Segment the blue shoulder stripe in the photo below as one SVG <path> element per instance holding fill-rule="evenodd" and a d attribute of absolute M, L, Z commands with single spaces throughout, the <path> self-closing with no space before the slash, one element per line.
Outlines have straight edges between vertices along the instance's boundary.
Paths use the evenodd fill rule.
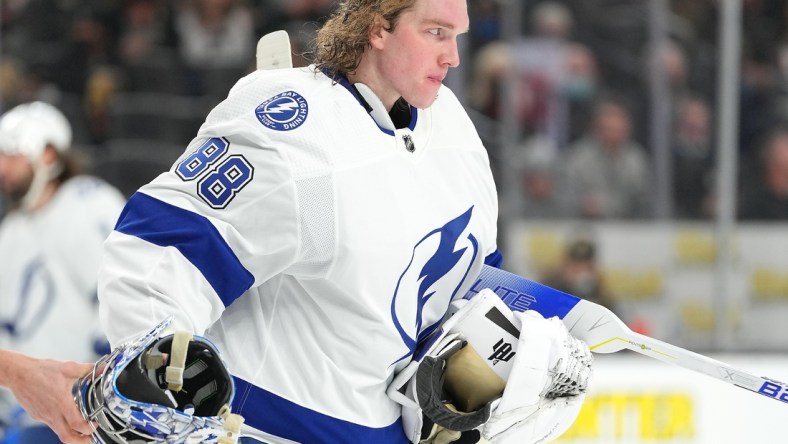
<path fill-rule="evenodd" d="M 400 418 L 388 426 L 380 428 L 367 427 L 339 419 L 308 409 L 234 376 L 236 392 L 231 412 L 243 415 L 246 424 L 264 432 L 301 443 L 328 444 L 343 444 L 349 442 L 393 444 L 406 444 L 410 442 L 405 436 Z"/>
<path fill-rule="evenodd" d="M 185 258 L 197 268 L 211 285 L 224 304 L 228 306 L 250 288 L 254 281 L 252 274 L 245 268 L 215 227 L 205 217 L 169 204 L 142 193 L 137 192 L 130 197 L 117 222 L 115 230 L 128 235 L 134 236 L 159 246 L 177 248 Z"/>

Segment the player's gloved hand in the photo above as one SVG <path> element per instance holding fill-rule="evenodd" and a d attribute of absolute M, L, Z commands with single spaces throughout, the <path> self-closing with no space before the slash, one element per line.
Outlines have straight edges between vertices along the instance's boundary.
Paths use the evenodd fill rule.
<path fill-rule="evenodd" d="M 566 328 L 557 317 L 545 319 L 535 311 L 514 314 L 521 322 L 521 331 L 511 371 L 501 398 L 493 401 L 491 417 L 481 428 L 482 434 L 488 441 L 496 444 L 509 443 L 544 442 L 557 438 L 569 428 L 576 418 L 584 399 L 592 373 L 593 358 L 587 345 L 569 334 Z"/>
<path fill-rule="evenodd" d="M 389 396 L 403 405 L 403 425 L 412 442 L 434 443 L 516 443 L 543 442 L 561 435 L 574 421 L 582 404 L 591 374 L 592 357 L 587 346 L 570 335 L 558 318 L 545 319 L 536 312 L 512 313 L 492 291 L 483 291 L 454 314 L 444 325 L 441 332 L 428 348 L 427 352 L 397 376 L 389 390 Z M 492 311 L 497 311 L 503 321 L 489 322 Z M 458 411 L 455 404 L 464 407 Z"/>

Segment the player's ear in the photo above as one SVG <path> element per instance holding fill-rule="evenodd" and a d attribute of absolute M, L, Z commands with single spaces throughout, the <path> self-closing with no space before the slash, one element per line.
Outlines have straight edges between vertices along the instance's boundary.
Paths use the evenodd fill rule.
<path fill-rule="evenodd" d="M 369 41 L 371 46 L 376 49 L 383 49 L 385 40 L 390 29 L 390 22 L 378 13 L 376 13 L 373 19 L 373 22 L 369 32 Z"/>
<path fill-rule="evenodd" d="M 49 165 L 55 164 L 60 160 L 60 156 L 58 152 L 54 146 L 49 143 L 45 148 L 42 154 L 41 158 L 44 164 Z"/>

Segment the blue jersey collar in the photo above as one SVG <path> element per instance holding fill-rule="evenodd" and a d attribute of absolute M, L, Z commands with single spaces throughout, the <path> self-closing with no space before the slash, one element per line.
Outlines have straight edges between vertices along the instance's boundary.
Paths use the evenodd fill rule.
<path fill-rule="evenodd" d="M 394 126 L 388 114 L 382 103 L 366 85 L 362 86 L 363 93 L 353 84 L 351 84 L 345 75 L 324 68 L 320 70 L 324 73 L 323 74 L 332 79 L 349 91 L 364 108 L 382 132 L 394 136 Z M 418 109 L 409 104 L 411 112 L 411 119 L 407 127 L 412 131 L 415 129 L 418 117 Z"/>

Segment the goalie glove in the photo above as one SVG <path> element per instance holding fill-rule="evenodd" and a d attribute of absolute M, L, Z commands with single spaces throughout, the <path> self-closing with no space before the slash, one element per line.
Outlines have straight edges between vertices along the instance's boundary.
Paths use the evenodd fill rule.
<path fill-rule="evenodd" d="M 547 442 L 563 434 L 573 423 L 581 408 L 592 372 L 593 357 L 586 344 L 570 335 L 561 321 L 555 317 L 545 319 L 535 311 L 513 314 L 521 321 L 522 329 L 517 348 L 518 352 L 512 364 L 512 370 L 501 398 L 493 401 L 493 415 L 482 427 L 482 435 L 493 443 Z"/>
<path fill-rule="evenodd" d="M 234 383 L 215 346 L 207 339 L 182 331 L 168 335 L 161 334 L 171 321 L 170 317 L 138 339 L 122 345 L 96 363 L 93 372 L 78 380 L 73 387 L 74 398 L 83 417 L 92 424 L 97 424 L 91 439 L 95 443 L 126 443 L 130 444 L 153 443 L 198 443 L 231 444 L 237 443 L 243 418 L 229 411 L 234 395 Z"/>
<path fill-rule="evenodd" d="M 470 301 L 457 301 L 452 305 L 456 311 L 435 335 L 425 353 L 414 356 L 414 361 L 395 378 L 389 389 L 389 396 L 403 405 L 403 424 L 412 442 L 480 442 L 505 443 L 540 442 L 555 438 L 564 432 L 576 418 L 590 380 L 592 358 L 587 345 L 572 337 L 558 318 L 544 319 L 537 312 L 513 313 L 491 290 L 483 290 Z"/>

